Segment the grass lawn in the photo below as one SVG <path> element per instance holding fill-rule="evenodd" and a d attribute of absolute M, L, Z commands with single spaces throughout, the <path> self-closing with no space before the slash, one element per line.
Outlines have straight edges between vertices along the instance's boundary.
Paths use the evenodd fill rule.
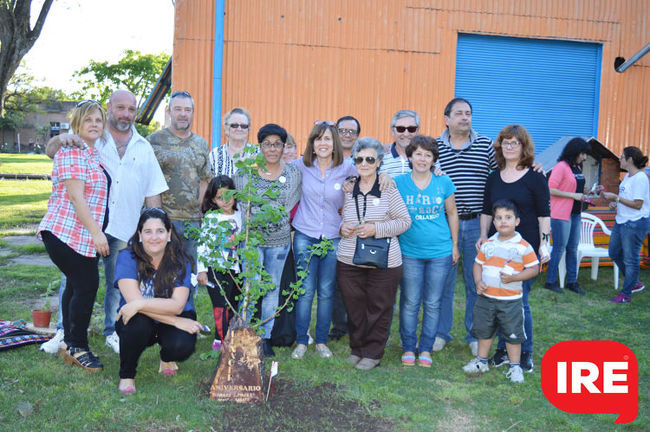
<path fill-rule="evenodd" d="M 50 175 L 52 171 L 52 160 L 45 155 L 33 154 L 24 154 L 0 153 L 0 173 L 17 174 L 45 174 Z"/>
<path fill-rule="evenodd" d="M 46 211 L 47 207 L 47 202 L 51 193 L 51 182 L 48 180 L 8 180 L 0 179 L 0 229 L 39 223 Z"/>
<path fill-rule="evenodd" d="M 456 338 L 441 352 L 435 354 L 432 369 L 400 366 L 399 315 L 395 313 L 389 346 L 380 367 L 365 373 L 353 369 L 343 361 L 348 354 L 347 338 L 328 344 L 334 353 L 334 359 L 320 359 L 311 347 L 302 362 L 290 359 L 291 348 L 275 348 L 280 367 L 279 378 L 301 389 L 313 389 L 329 382 L 339 387 L 333 396 L 356 401 L 370 415 L 386 419 L 386 425 L 400 431 L 446 430 L 573 431 L 650 430 L 650 369 L 648 340 L 650 292 L 635 294 L 633 304 L 617 305 L 605 301 L 613 295 L 611 268 L 602 268 L 597 282 L 590 281 L 587 269 L 580 271 L 580 282 L 588 294 L 583 298 L 568 292 L 561 296 L 541 288 L 544 276 L 539 276 L 531 293 L 535 330 L 535 373 L 525 375 L 525 384 L 514 385 L 505 380 L 503 367 L 475 378 L 467 376 L 460 369 L 472 356 L 463 342 L 464 289 L 461 282 L 456 287 L 454 334 Z M 290 414 L 271 403 L 261 406 L 245 406 L 217 403 L 207 399 L 207 386 L 214 371 L 216 360 L 202 360 L 198 354 L 210 350 L 211 337 L 199 339 L 196 354 L 180 365 L 180 372 L 169 379 L 158 374 L 158 349 L 148 349 L 140 360 L 137 379 L 138 393 L 126 398 L 117 392 L 119 358 L 104 345 L 102 308 L 103 288 L 100 288 L 92 324 L 91 348 L 102 358 L 106 370 L 94 375 L 67 366 L 57 357 L 39 352 L 37 344 L 0 353 L 0 430 L 24 431 L 47 430 L 140 431 L 175 430 L 220 431 L 229 416 L 264 420 L 256 430 L 332 430 L 326 417 L 318 424 L 306 424 L 299 413 L 313 410 L 309 390 Z M 639 361 L 639 416 L 631 425 L 614 425 L 615 415 L 582 415 L 565 413 L 552 406 L 542 395 L 539 370 L 542 356 L 549 347 L 562 340 L 614 339 L 631 347 Z M 0 319 L 29 318 L 29 301 L 44 291 L 49 282 L 58 278 L 57 269 L 27 266 L 0 267 Z M 213 326 L 210 302 L 205 290 L 200 290 L 196 299 L 199 320 Z M 32 404 L 33 414 L 24 417 L 17 411 L 20 403 Z M 641 279 L 650 289 L 650 273 L 643 270 Z M 352 427 L 337 430 L 359 430 Z"/>

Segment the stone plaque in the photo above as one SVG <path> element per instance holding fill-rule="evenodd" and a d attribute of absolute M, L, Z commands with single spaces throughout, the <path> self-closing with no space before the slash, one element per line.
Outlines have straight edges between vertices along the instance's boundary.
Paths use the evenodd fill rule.
<path fill-rule="evenodd" d="M 263 357 L 262 340 L 251 327 L 237 326 L 239 319 L 235 319 L 226 335 L 210 390 L 210 399 L 221 401 L 230 401 L 242 403 L 260 403 L 264 401 L 264 386 L 265 382 Z"/>

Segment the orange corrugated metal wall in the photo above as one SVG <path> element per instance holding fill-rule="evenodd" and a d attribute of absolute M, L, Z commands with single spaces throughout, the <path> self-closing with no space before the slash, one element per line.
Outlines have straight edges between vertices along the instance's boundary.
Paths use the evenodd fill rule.
<path fill-rule="evenodd" d="M 598 138 L 617 154 L 626 145 L 639 145 L 647 155 L 650 148 L 650 54 L 622 74 L 615 73 L 613 65 L 616 56 L 628 58 L 650 40 L 650 2 L 633 0 L 469 0 L 451 2 L 444 0 L 238 0 L 226 1 L 225 12 L 223 91 L 222 104 L 224 111 L 236 106 L 248 107 L 253 117 L 252 141 L 257 128 L 267 122 L 277 122 L 286 127 L 303 147 L 314 120 L 336 120 L 339 116 L 352 114 L 362 122 L 362 135 L 373 135 L 385 142 L 391 142 L 389 121 L 396 109 L 415 109 L 422 116 L 422 133 L 437 136 L 443 128 L 442 110 L 447 101 L 453 97 L 457 33 L 462 32 L 519 37 L 585 41 L 603 43 Z M 195 130 L 207 138 L 211 136 L 212 41 L 214 6 L 210 0 L 177 0 L 173 89 L 188 89 L 197 95 Z"/>

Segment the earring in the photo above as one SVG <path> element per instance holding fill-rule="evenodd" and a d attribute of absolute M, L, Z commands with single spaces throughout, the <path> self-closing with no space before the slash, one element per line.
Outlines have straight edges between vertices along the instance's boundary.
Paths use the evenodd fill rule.
<path fill-rule="evenodd" d="M 172 242 L 171 241 L 170 237 L 169 239 L 168 237 L 168 243 Z"/>
<path fill-rule="evenodd" d="M 140 237 L 139 239 L 139 243 L 142 243 L 142 239 Z"/>

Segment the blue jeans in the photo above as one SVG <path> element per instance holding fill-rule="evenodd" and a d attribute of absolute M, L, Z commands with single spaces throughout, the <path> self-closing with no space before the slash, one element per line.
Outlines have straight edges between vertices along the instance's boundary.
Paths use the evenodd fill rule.
<path fill-rule="evenodd" d="M 121 250 L 127 247 L 127 243 L 106 233 L 110 251 L 109 255 L 103 258 L 105 275 L 105 288 L 104 307 L 105 315 L 104 332 L 105 337 L 111 334 L 115 331 L 115 322 L 120 299 L 120 290 L 114 286 L 114 282 L 115 268 L 118 255 Z"/>
<path fill-rule="evenodd" d="M 297 343 L 307 345 L 308 341 L 307 332 L 310 324 L 313 299 L 316 292 L 318 293 L 317 302 L 317 314 L 315 334 L 315 342 L 319 344 L 326 344 L 328 340 L 328 335 L 332 314 L 334 294 L 336 283 L 336 251 L 340 239 L 331 239 L 334 249 L 329 251 L 325 257 L 313 256 L 307 269 L 307 262 L 310 253 L 307 247 L 321 242 L 321 239 L 309 237 L 296 229 L 293 244 L 296 267 L 298 271 L 302 269 L 307 270 L 307 275 L 303 281 L 304 294 L 300 295 L 296 303 L 296 321 Z"/>
<path fill-rule="evenodd" d="M 473 321 L 473 311 L 477 296 L 476 289 L 473 277 L 473 266 L 477 253 L 475 245 L 480 236 L 480 230 L 479 217 L 468 220 L 460 220 L 458 238 L 459 246 L 459 250 L 462 255 L 463 277 L 465 285 L 466 298 L 465 311 L 465 323 L 466 331 L 465 342 L 468 344 L 477 340 L 470 333 Z M 450 333 L 453 322 L 453 302 L 456 283 L 457 269 L 458 263 L 450 269 L 447 275 L 442 298 L 440 317 L 436 336 L 442 338 L 448 342 L 453 339 Z"/>
<path fill-rule="evenodd" d="M 431 352 L 438 327 L 440 315 L 441 300 L 448 274 L 452 267 L 452 256 L 430 259 L 420 259 L 402 255 L 403 273 L 400 285 L 400 331 L 403 352 L 416 352 L 418 317 L 421 303 L 423 307 L 423 313 L 421 330 L 418 349 L 419 352 Z"/>
<path fill-rule="evenodd" d="M 616 223 L 612 229 L 609 246 L 609 256 L 617 265 L 623 274 L 625 279 L 621 293 L 627 296 L 631 296 L 634 284 L 638 281 L 640 268 L 640 250 L 646 233 L 648 228 L 648 217 L 630 221 L 622 224 Z"/>
<path fill-rule="evenodd" d="M 524 329 L 526 336 L 526 341 L 522 342 L 521 349 L 522 352 L 533 352 L 533 334 L 532 315 L 529 300 L 529 294 L 535 278 L 533 278 L 522 282 L 522 304 L 524 311 Z M 499 338 L 497 348 L 505 350 L 505 341 L 500 336 L 500 330 L 497 334 Z"/>
<path fill-rule="evenodd" d="M 284 245 L 286 246 L 272 247 L 258 247 L 259 257 L 259 262 L 271 277 L 274 287 L 266 292 L 262 300 L 261 313 L 261 322 L 275 314 L 278 306 L 279 296 L 279 288 L 284 267 L 291 244 Z M 270 339 L 274 323 L 274 317 L 261 326 L 263 339 Z M 248 320 L 250 321 L 252 314 L 252 309 L 249 309 Z"/>
<path fill-rule="evenodd" d="M 120 294 L 119 289 L 114 287 L 114 280 L 115 268 L 117 257 L 120 251 L 127 247 L 127 243 L 108 234 L 105 234 L 109 245 L 110 253 L 107 257 L 103 257 L 105 276 L 105 290 L 104 303 L 105 319 L 103 332 L 106 337 L 115 331 L 115 322 L 120 299 Z M 62 295 L 65 290 L 66 278 L 64 274 L 61 274 L 61 284 L 59 290 L 59 308 L 57 318 L 57 330 L 63 329 L 62 312 Z"/>
<path fill-rule="evenodd" d="M 569 221 L 555 219 L 551 219 L 551 230 L 553 238 L 553 246 L 548 267 L 546 282 L 550 284 L 556 284 L 558 280 L 559 266 L 563 254 L 566 249 L 566 265 L 567 283 L 576 283 L 578 271 L 577 252 L 578 246 L 580 239 L 581 214 L 570 215 Z"/>

